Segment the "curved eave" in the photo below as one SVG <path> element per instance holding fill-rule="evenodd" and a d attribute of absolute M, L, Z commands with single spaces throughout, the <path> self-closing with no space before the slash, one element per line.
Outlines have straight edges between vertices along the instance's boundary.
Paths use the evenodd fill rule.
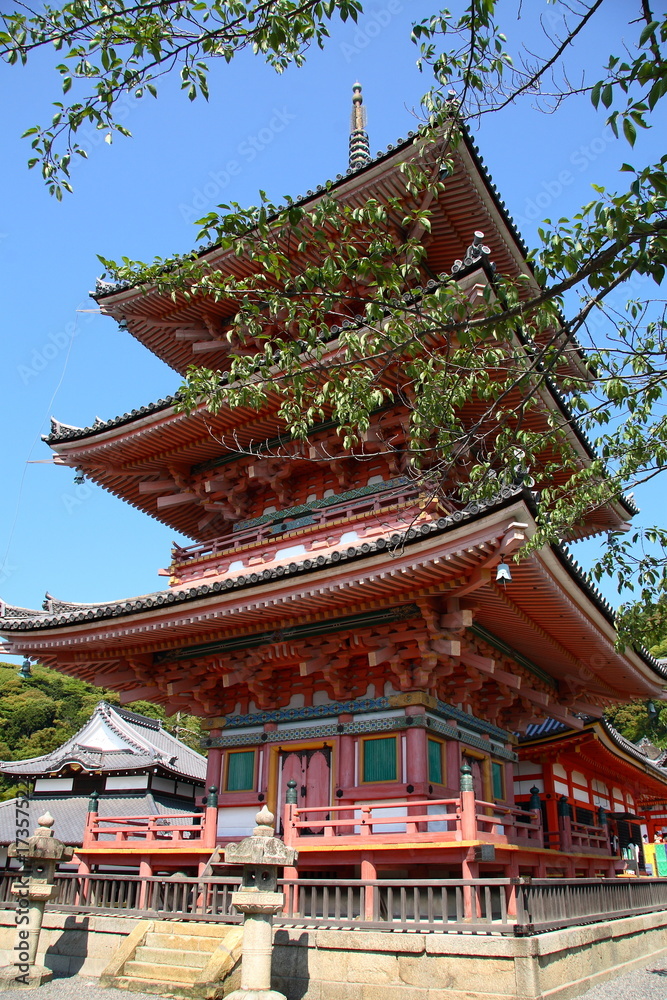
<path fill-rule="evenodd" d="M 527 500 L 514 497 L 461 519 L 443 519 L 412 533 L 393 554 L 384 546 L 351 547 L 328 558 L 321 566 L 309 559 L 271 571 L 217 581 L 185 591 L 156 595 L 109 610 L 29 623 L 0 629 L 9 642 L 9 652 L 33 655 L 47 662 L 50 655 L 84 663 L 93 655 L 100 668 L 94 671 L 99 683 L 105 683 L 104 664 L 114 671 L 126 653 L 136 655 L 212 640 L 231 630 L 251 633 L 306 619 L 336 618 L 353 608 L 386 607 L 413 600 L 416 593 L 455 592 L 484 566 L 497 563 L 500 540 L 512 524 L 524 524 L 529 535 L 535 526 Z M 511 563 L 513 581 L 505 587 L 490 580 L 474 592 L 473 602 L 478 608 L 476 622 L 525 658 L 537 664 L 569 692 L 573 678 L 581 689 L 578 697 L 597 698 L 603 703 L 662 694 L 667 680 L 663 669 L 648 663 L 631 651 L 623 655 L 614 650 L 615 631 L 592 595 L 569 574 L 551 549 L 542 549 L 517 564 Z"/>
<path fill-rule="evenodd" d="M 521 273 L 531 277 L 532 273 L 525 261 L 525 247 L 477 156 L 472 143 L 466 139 L 453 153 L 457 170 L 446 180 L 445 193 L 433 207 L 433 216 L 428 245 L 428 265 L 432 274 L 449 273 L 455 261 L 463 256 L 475 230 L 481 229 L 491 250 L 491 257 L 499 272 L 514 275 Z M 222 362 L 224 354 L 212 352 L 193 356 L 192 345 L 175 339 L 176 327 L 192 324 L 203 328 L 202 307 L 204 299 L 186 300 L 177 293 L 175 303 L 152 286 L 134 286 L 96 296 L 103 312 L 127 324 L 128 331 L 181 375 L 191 363 Z M 417 136 L 392 149 L 363 168 L 332 184 L 329 190 L 354 206 L 361 206 L 370 198 L 386 199 L 391 198 L 408 199 L 404 178 L 398 169 L 401 163 L 420 154 Z M 251 274 L 252 264 L 215 245 L 198 250 L 196 256 L 209 267 L 238 275 Z M 208 319 L 228 319 L 237 310 L 233 302 L 215 303 L 205 299 Z M 321 187 L 296 203 L 309 208 L 324 194 L 326 188 Z"/>

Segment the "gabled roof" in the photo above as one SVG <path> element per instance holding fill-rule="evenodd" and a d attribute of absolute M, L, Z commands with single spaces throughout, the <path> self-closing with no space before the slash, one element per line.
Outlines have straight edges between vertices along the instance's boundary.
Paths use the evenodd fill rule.
<path fill-rule="evenodd" d="M 206 770 L 206 759 L 172 735 L 164 728 L 161 721 L 143 716 L 101 701 L 96 707 L 92 716 L 78 732 L 58 748 L 45 755 L 25 760 L 0 762 L 0 773 L 21 776 L 34 776 L 57 773 L 72 763 L 78 763 L 83 771 L 109 773 L 146 770 L 157 767 L 176 776 L 204 782 Z"/>

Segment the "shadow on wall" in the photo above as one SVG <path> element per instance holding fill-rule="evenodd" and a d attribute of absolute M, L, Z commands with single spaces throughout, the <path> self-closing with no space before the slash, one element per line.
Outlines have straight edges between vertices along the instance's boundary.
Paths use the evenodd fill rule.
<path fill-rule="evenodd" d="M 272 988 L 281 992 L 290 1000 L 302 1000 L 308 991 L 310 978 L 308 968 L 308 947 L 309 937 L 307 932 L 302 933 L 298 939 L 291 938 L 287 930 L 276 930 L 274 937 L 273 972 L 272 977 Z"/>
<path fill-rule="evenodd" d="M 86 960 L 88 952 L 89 916 L 79 917 L 73 915 L 66 918 L 62 932 L 58 938 L 49 945 L 45 952 L 44 961 L 45 966 L 53 971 L 55 977 L 75 976 L 80 972 Z"/>

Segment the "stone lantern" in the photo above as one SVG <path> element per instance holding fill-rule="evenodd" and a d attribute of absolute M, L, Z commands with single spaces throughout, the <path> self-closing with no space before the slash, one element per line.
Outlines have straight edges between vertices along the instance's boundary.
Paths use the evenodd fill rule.
<path fill-rule="evenodd" d="M 271 989 L 272 930 L 273 916 L 284 907 L 284 894 L 277 891 L 278 867 L 294 865 L 298 854 L 275 835 L 273 814 L 264 806 L 257 815 L 253 835 L 236 844 L 227 845 L 224 854 L 225 864 L 243 864 L 242 884 L 240 890 L 232 894 L 232 904 L 244 915 L 241 978 L 241 988 L 228 996 L 225 1000 L 286 1000 L 283 994 Z"/>
<path fill-rule="evenodd" d="M 17 896 L 16 925 L 17 929 L 16 942 L 13 951 L 15 957 L 13 965 L 4 967 L 0 973 L 0 989 L 35 987 L 52 980 L 52 972 L 41 966 L 36 965 L 36 959 L 45 903 L 55 897 L 59 888 L 55 885 L 55 873 L 58 862 L 71 860 L 74 850 L 53 836 L 52 827 L 55 820 L 48 812 L 38 819 L 38 826 L 33 835 L 24 841 L 20 840 L 9 845 L 9 856 L 18 858 L 22 863 L 22 868 L 12 886 L 11 892 Z"/>

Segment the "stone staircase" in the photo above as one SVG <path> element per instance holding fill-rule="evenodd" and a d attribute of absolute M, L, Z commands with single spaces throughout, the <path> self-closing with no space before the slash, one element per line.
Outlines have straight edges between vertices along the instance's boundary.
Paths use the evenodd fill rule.
<path fill-rule="evenodd" d="M 239 986 L 242 931 L 240 925 L 210 924 L 144 920 L 139 923 L 119 948 L 100 978 L 100 985 L 142 992 L 158 993 L 164 996 L 203 1000 L 221 997 Z"/>

